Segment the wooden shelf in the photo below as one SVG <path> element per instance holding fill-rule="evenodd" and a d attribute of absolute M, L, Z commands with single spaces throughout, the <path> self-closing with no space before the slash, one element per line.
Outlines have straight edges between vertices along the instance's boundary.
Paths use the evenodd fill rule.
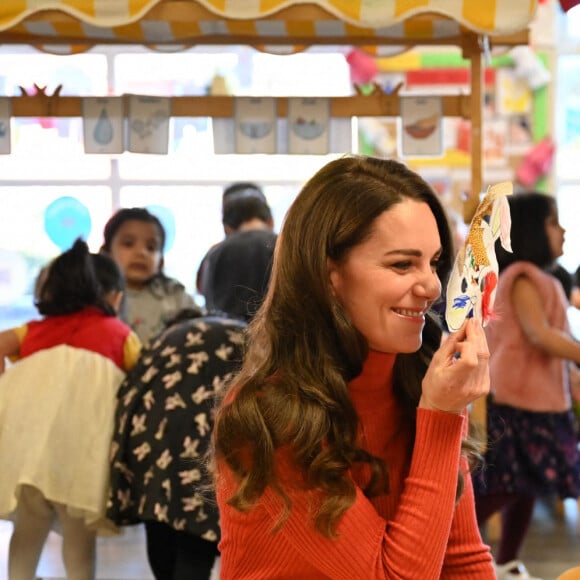
<path fill-rule="evenodd" d="M 22 96 L 9 97 L 11 104 L 11 113 L 13 117 L 83 117 L 83 97 L 73 96 L 60 96 L 62 86 L 58 87 L 52 95 L 46 94 L 46 88 L 36 86 L 37 92 L 33 95 L 29 95 L 21 87 Z M 399 85 L 393 93 L 387 94 L 376 84 L 373 92 L 366 95 L 360 93 L 352 96 L 336 97 L 329 97 L 331 117 L 397 117 L 399 113 Z M 171 117 L 198 117 L 229 118 L 234 116 L 235 108 L 235 96 L 177 96 L 171 98 Z M 471 118 L 471 100 L 469 95 L 442 96 L 443 116 Z M 288 97 L 275 97 L 277 104 L 277 113 L 279 117 L 286 117 L 288 107 Z M 125 102 L 125 108 L 128 109 L 128 95 L 122 95 Z"/>

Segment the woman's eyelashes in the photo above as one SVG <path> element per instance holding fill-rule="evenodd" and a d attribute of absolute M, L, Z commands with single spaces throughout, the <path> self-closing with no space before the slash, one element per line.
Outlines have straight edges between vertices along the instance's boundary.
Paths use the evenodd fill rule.
<path fill-rule="evenodd" d="M 401 261 L 386 265 L 389 267 L 402 271 L 407 270 L 412 267 L 412 262 L 407 260 L 408 261 Z"/>
<path fill-rule="evenodd" d="M 406 260 L 404 261 L 399 261 L 392 263 L 386 265 L 386 267 L 401 271 L 407 271 L 416 265 L 418 269 L 422 266 L 418 263 L 416 264 L 410 260 Z M 439 268 L 440 264 L 440 256 L 431 260 L 430 264 L 431 270 L 435 271 Z"/>

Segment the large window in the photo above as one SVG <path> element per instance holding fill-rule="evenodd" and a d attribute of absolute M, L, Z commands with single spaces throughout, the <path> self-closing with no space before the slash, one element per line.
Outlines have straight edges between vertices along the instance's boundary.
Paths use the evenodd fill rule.
<path fill-rule="evenodd" d="M 69 241 L 66 233 L 55 231 L 55 223 L 63 220 L 86 238 L 93 252 L 101 246 L 103 225 L 116 208 L 143 205 L 159 214 L 169 233 L 165 259 L 165 273 L 177 278 L 194 294 L 195 273 L 206 250 L 224 237 L 221 222 L 221 193 L 224 186 L 236 180 L 254 181 L 263 186 L 273 210 L 277 230 L 281 225 L 284 214 L 305 180 L 330 158 L 326 156 L 215 155 L 211 118 L 172 118 L 169 151 L 167 156 L 127 154 L 113 156 L 84 154 L 82 120 L 77 118 L 19 118 L 11 120 L 12 154 L 0 156 L 0 176 L 2 203 L 2 227 L 0 231 L 0 330 L 36 317 L 33 301 L 34 280 L 40 267 L 60 252 Z M 81 55 L 48 55 L 29 48 L 0 48 L 0 94 L 18 96 L 23 88 L 31 95 L 38 84 L 49 96 L 62 84 L 61 95 L 100 96 L 133 93 L 165 96 L 202 95 L 218 88 L 239 95 L 333 96 L 351 94 L 348 65 L 340 52 L 308 53 L 283 56 L 264 54 L 247 47 L 197 48 L 182 52 L 158 53 L 139 47 L 102 47 Z"/>
<path fill-rule="evenodd" d="M 580 54 L 576 51 L 580 40 L 580 7 L 576 7 L 565 15 L 561 14 L 559 21 L 561 42 L 557 59 L 557 78 L 556 117 L 555 115 L 557 149 L 554 175 L 561 223 L 566 229 L 565 253 L 561 260 L 563 265 L 573 273 L 580 264 L 580 167 L 579 163 L 580 155 Z"/>
<path fill-rule="evenodd" d="M 69 185 L 35 185 L 9 186 L 3 185 L 2 190 L 2 225 L 0 232 L 0 328 L 8 328 L 34 317 L 33 297 L 34 283 L 39 269 L 63 249 L 71 244 L 71 235 L 81 234 L 93 249 L 98 249 L 104 224 L 111 213 L 111 189 L 105 186 Z M 62 227 L 63 222 L 67 227 Z"/>

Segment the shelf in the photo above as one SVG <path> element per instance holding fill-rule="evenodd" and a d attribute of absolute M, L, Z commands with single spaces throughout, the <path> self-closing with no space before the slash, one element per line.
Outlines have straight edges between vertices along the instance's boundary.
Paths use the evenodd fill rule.
<path fill-rule="evenodd" d="M 21 87 L 22 96 L 8 97 L 11 103 L 11 117 L 83 117 L 83 97 L 75 96 L 60 96 L 61 86 L 57 87 L 53 94 L 46 94 L 46 88 L 35 85 L 37 92 L 31 96 Z M 371 93 L 340 97 L 326 97 L 330 102 L 330 116 L 335 118 L 348 117 L 397 117 L 399 113 L 400 84 L 392 93 L 387 94 L 376 84 Z M 171 116 L 176 117 L 198 117 L 229 118 L 234 116 L 235 108 L 235 96 L 213 96 L 179 96 L 171 97 Z M 471 104 L 470 95 L 442 95 L 443 116 L 471 118 Z M 288 97 L 274 97 L 277 102 L 277 117 L 286 117 L 288 107 Z M 125 99 L 125 112 L 128 113 L 128 94 L 119 97 Z"/>

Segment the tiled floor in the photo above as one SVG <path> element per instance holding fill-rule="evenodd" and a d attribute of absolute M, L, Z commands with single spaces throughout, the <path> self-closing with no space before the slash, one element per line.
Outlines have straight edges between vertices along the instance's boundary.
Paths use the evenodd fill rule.
<path fill-rule="evenodd" d="M 537 503 L 530 533 L 526 539 L 521 558 L 526 565 L 530 573 L 544 580 L 554 580 L 564 571 L 573 567 L 580 566 L 580 503 L 573 500 L 567 500 L 559 505 L 542 502 Z M 495 543 L 490 542 L 492 551 Z"/>
<path fill-rule="evenodd" d="M 555 580 L 561 572 L 574 566 L 580 566 L 580 516 L 577 502 L 569 500 L 564 505 L 563 513 L 558 513 L 554 507 L 540 502 L 535 511 L 533 524 L 523 552 L 522 557 L 530 572 L 546 580 Z M 142 526 L 127 528 L 122 536 L 111 538 L 103 538 L 98 540 L 98 564 L 97 575 L 100 580 L 153 580 L 147 563 L 144 545 L 144 536 Z M 42 578 L 47 579 L 64 578 L 64 573 L 60 559 L 60 537 L 52 533 L 43 554 L 38 574 Z M 0 521 L 0 580 L 6 580 L 6 567 L 8 543 L 11 530 L 11 523 Z"/>
<path fill-rule="evenodd" d="M 152 580 L 153 576 L 148 566 L 144 542 L 144 532 L 142 526 L 133 526 L 125 528 L 121 536 L 98 539 L 97 554 L 97 578 L 105 580 Z M 65 574 L 60 555 L 60 538 L 56 533 L 51 532 L 38 569 L 38 576 L 43 579 L 54 578 L 64 578 Z M 12 525 L 8 522 L 0 521 L 0 580 L 7 580 L 7 560 L 8 546 Z"/>

